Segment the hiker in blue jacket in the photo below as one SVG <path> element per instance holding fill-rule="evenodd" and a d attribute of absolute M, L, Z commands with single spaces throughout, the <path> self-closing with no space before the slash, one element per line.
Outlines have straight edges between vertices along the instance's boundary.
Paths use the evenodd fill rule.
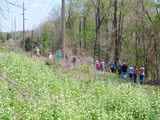
<path fill-rule="evenodd" d="M 132 70 L 133 68 L 131 64 L 128 70 L 129 78 L 132 83 L 132 74 L 133 74 Z"/>
<path fill-rule="evenodd" d="M 110 65 L 111 71 L 113 74 L 115 71 L 115 65 L 112 61 Z"/>

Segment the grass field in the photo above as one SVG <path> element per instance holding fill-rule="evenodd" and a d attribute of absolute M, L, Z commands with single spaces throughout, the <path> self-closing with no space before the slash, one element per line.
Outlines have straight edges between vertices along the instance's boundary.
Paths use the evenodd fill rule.
<path fill-rule="evenodd" d="M 71 119 L 76 120 L 87 119 L 104 120 L 102 119 L 111 120 L 156 120 L 160 119 L 160 97 L 158 92 L 153 93 L 147 93 L 146 90 L 139 85 L 132 84 L 129 82 L 123 81 L 117 76 L 113 74 L 101 75 L 94 74 L 89 72 L 90 67 L 86 66 L 75 70 L 61 70 L 64 74 L 53 69 L 53 68 L 46 66 L 44 62 L 39 62 L 35 59 L 31 59 L 27 57 L 22 54 L 10 53 L 6 53 L 1 55 L 0 56 L 0 69 L 1 75 L 7 77 L 14 82 L 18 85 L 16 85 L 9 83 L 2 78 L 0 84 L 0 119 L 9 120 L 25 119 L 42 120 L 48 120 L 52 119 L 65 120 Z"/>

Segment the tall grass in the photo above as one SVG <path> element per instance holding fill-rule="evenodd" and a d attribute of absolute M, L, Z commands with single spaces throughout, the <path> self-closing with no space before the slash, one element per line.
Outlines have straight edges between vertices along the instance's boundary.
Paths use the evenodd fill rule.
<path fill-rule="evenodd" d="M 21 85 L 26 88 L 19 88 L 16 86 L 8 83 L 2 79 L 0 83 L 0 119 L 9 119 L 13 120 L 22 119 L 31 119 L 35 120 L 44 119 L 66 119 L 64 120 L 72 119 L 76 120 L 83 119 L 91 119 L 100 120 L 104 119 L 111 120 L 154 120 L 159 119 L 160 115 L 159 111 L 160 109 L 160 101 L 159 96 L 155 95 L 149 100 L 147 96 L 144 91 L 140 88 L 136 86 L 132 86 L 131 84 L 121 84 L 115 83 L 108 78 L 108 80 L 98 80 L 94 81 L 81 79 L 82 80 L 72 80 L 69 76 L 65 75 L 61 75 L 60 73 L 54 71 L 50 68 L 44 65 L 46 63 L 39 62 L 35 59 L 30 59 L 21 54 L 10 53 L 6 53 L 0 56 L 0 66 L 1 74 L 9 78 L 15 82 Z"/>

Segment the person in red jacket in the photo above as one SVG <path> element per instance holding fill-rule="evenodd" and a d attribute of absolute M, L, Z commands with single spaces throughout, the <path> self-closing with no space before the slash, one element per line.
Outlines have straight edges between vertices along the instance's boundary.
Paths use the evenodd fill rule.
<path fill-rule="evenodd" d="M 96 69 L 99 70 L 100 70 L 100 64 L 97 59 L 96 64 Z"/>

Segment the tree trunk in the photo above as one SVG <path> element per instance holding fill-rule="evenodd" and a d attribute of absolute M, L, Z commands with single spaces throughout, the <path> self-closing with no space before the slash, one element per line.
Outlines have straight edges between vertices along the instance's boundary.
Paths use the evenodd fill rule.
<path fill-rule="evenodd" d="M 124 17 L 124 13 L 123 15 L 122 11 L 120 11 L 119 20 L 118 34 L 118 56 L 119 54 L 117 62 L 119 60 L 121 51 L 122 35 L 123 27 Z M 122 0 L 121 5 L 122 8 L 123 6 L 123 4 L 124 0 Z"/>
<path fill-rule="evenodd" d="M 85 34 L 86 30 L 85 32 L 86 26 L 86 17 L 83 17 L 83 24 L 84 36 L 84 48 L 86 51 L 86 32 Z"/>
<path fill-rule="evenodd" d="M 79 20 L 79 36 L 80 48 L 80 55 L 81 53 L 82 46 L 81 39 L 81 17 Z"/>
<path fill-rule="evenodd" d="M 69 11 L 68 20 L 69 29 L 71 29 L 71 21 L 70 23 L 71 14 L 72 2 L 70 2 L 70 7 Z"/>
<path fill-rule="evenodd" d="M 109 63 L 110 58 L 110 54 L 108 53 L 110 53 L 110 49 L 108 48 L 110 48 L 108 44 L 106 47 L 107 48 L 106 53 L 106 59 L 105 59 L 107 64 L 108 63 Z M 106 22 L 106 40 L 108 40 L 108 31 L 109 33 L 108 26 L 108 19 L 104 22 Z"/>
<path fill-rule="evenodd" d="M 117 65 L 117 63 L 119 59 L 118 56 L 119 56 L 118 49 L 118 45 L 117 32 L 117 0 L 115 0 L 114 7 L 115 8 L 114 11 L 114 32 L 115 46 L 115 56 L 114 60 L 116 67 Z"/>
<path fill-rule="evenodd" d="M 97 9 L 95 16 L 96 14 L 96 35 L 94 47 L 94 57 L 97 56 L 99 61 L 100 61 L 101 57 L 101 51 L 100 38 L 100 28 L 101 24 L 100 11 L 100 0 L 98 0 Z M 98 51 L 97 49 L 98 47 Z"/>
<path fill-rule="evenodd" d="M 97 25 L 98 28 L 97 33 L 98 31 L 97 35 L 98 33 L 98 58 L 100 62 L 101 56 L 101 44 L 100 31 L 101 22 L 100 13 L 100 0 L 98 0 L 97 14 L 98 16 L 98 27 Z"/>
<path fill-rule="evenodd" d="M 139 33 L 135 32 L 136 36 L 136 41 L 134 42 L 136 42 L 135 46 L 136 50 L 136 65 L 138 65 L 138 55 L 139 57 L 138 52 L 138 34 Z"/>
<path fill-rule="evenodd" d="M 61 35 L 62 39 L 62 56 L 64 60 L 65 58 L 65 0 L 62 0 L 62 31 Z"/>
<path fill-rule="evenodd" d="M 98 24 L 97 20 L 98 22 L 97 18 L 98 20 L 97 13 L 95 13 L 95 16 L 96 20 L 95 18 L 96 22 L 96 29 L 95 27 L 96 31 L 96 36 L 94 44 L 94 59 L 97 55 L 97 41 L 98 37 L 97 26 L 97 22 Z"/>

